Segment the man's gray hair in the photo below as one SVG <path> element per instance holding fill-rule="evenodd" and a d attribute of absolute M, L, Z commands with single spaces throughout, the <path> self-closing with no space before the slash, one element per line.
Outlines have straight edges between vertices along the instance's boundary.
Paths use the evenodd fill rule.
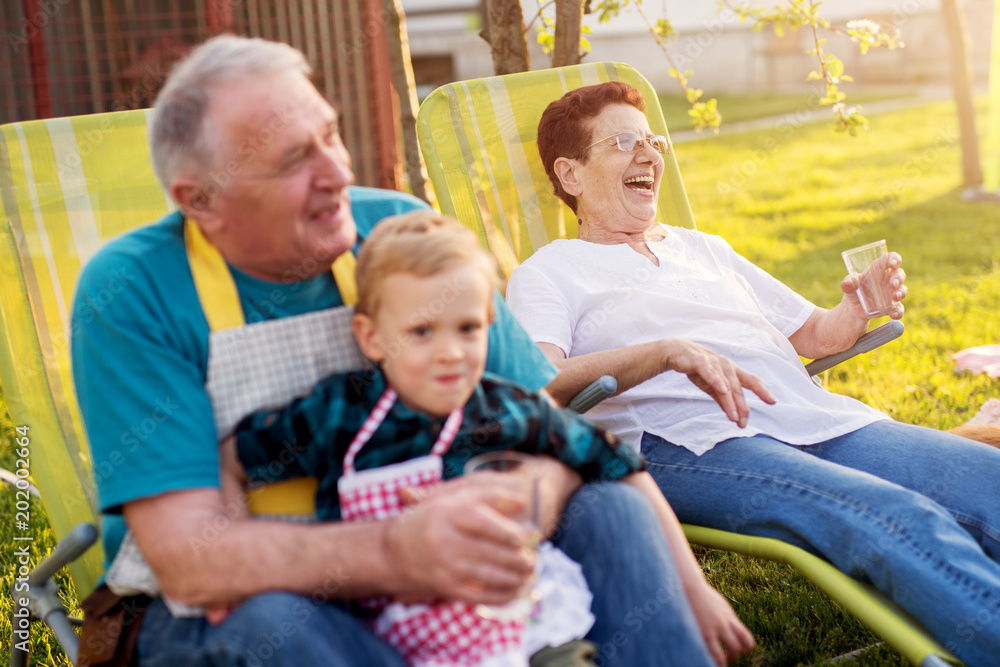
<path fill-rule="evenodd" d="M 239 82 L 277 72 L 297 72 L 309 77 L 312 70 L 302 53 L 289 45 L 260 39 L 221 35 L 207 41 L 193 50 L 188 57 L 176 65 L 156 101 L 150 129 L 150 143 L 153 166 L 161 185 L 168 190 L 172 179 L 181 171 L 192 167 L 207 170 L 212 164 L 213 142 L 207 120 L 207 113 L 213 89 L 220 84 Z"/>

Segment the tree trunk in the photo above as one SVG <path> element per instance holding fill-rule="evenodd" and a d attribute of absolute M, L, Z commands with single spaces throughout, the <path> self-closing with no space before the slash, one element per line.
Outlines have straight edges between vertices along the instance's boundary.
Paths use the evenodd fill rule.
<path fill-rule="evenodd" d="M 487 25 L 481 36 L 490 44 L 495 74 L 500 75 L 528 71 L 530 67 L 522 8 L 519 0 L 486 0 L 487 14 Z"/>
<path fill-rule="evenodd" d="M 405 14 L 398 0 L 381 0 L 385 16 L 387 37 L 393 82 L 398 98 L 406 173 L 412 193 L 419 198 L 432 204 L 430 191 L 427 187 L 427 174 L 418 144 L 416 128 L 416 115 L 418 104 L 405 20 Z"/>
<path fill-rule="evenodd" d="M 952 83 L 959 123 L 962 159 L 963 186 L 967 188 L 981 185 L 983 181 L 975 119 L 971 78 L 970 56 L 966 23 L 958 0 L 941 0 L 941 8 L 949 43 L 949 55 Z"/>
<path fill-rule="evenodd" d="M 556 21 L 552 62 L 552 67 L 559 67 L 579 64 L 581 60 L 581 49 L 580 45 L 584 4 L 584 0 L 555 0 L 556 12 Z"/>

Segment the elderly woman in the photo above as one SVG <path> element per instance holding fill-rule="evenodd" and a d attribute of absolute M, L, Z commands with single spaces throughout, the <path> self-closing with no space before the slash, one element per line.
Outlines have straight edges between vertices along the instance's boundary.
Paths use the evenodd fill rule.
<path fill-rule="evenodd" d="M 643 452 L 657 484 L 682 521 L 785 540 L 827 558 L 845 573 L 871 581 L 970 665 L 994 664 L 1000 651 L 1000 450 L 934 430 L 901 424 L 855 400 L 825 391 L 811 382 L 798 357 L 817 358 L 848 348 L 866 330 L 868 321 L 851 280 L 842 282 L 842 301 L 829 311 L 815 306 L 733 251 L 720 237 L 660 224 L 654 218 L 668 140 L 650 133 L 641 95 L 629 85 L 613 82 L 573 90 L 547 108 L 538 127 L 539 152 L 557 194 L 579 217 L 578 239 L 556 241 L 538 251 L 514 272 L 508 287 L 508 302 L 527 330 L 561 370 L 549 391 L 564 398 L 604 373 L 618 377 L 620 393 L 594 410 L 594 419 Z M 907 296 L 900 256 L 890 253 L 885 285 L 897 301 Z M 891 316 L 902 317 L 901 304 Z"/>

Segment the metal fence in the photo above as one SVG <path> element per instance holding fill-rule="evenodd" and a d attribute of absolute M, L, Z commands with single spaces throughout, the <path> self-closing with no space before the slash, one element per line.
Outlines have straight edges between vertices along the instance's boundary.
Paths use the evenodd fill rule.
<path fill-rule="evenodd" d="M 214 34 L 229 32 L 289 43 L 303 51 L 315 68 L 314 83 L 329 100 L 339 103 L 343 136 L 353 158 L 358 183 L 389 188 L 396 186 L 396 137 L 394 104 L 383 14 L 377 0 L 7 0 L 0 4 L 0 34 L 4 38 L 0 61 L 0 123 L 150 107 L 174 62 L 194 46 Z"/>

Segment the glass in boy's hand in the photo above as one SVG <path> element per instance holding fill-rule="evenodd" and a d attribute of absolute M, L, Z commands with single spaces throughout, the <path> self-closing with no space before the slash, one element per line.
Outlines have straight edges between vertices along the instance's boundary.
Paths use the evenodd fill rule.
<path fill-rule="evenodd" d="M 472 458 L 464 465 L 464 475 L 501 473 L 502 477 L 498 478 L 505 488 L 511 490 L 522 499 L 524 504 L 520 510 L 508 515 L 528 531 L 529 535 L 527 546 L 536 550 L 542 539 L 539 519 L 540 513 L 539 478 L 533 457 L 518 452 L 506 450 L 486 453 Z M 476 613 L 485 618 L 495 620 L 510 620 L 528 617 L 539 599 L 538 591 L 534 587 L 534 576 L 530 584 L 512 601 L 503 605 L 476 605 Z"/>
<path fill-rule="evenodd" d="M 842 252 L 842 256 L 850 275 L 858 281 L 857 295 L 868 318 L 874 318 L 889 315 L 897 309 L 899 304 L 894 299 L 895 288 L 890 283 L 891 268 L 889 264 L 886 241 L 884 239 Z"/>

